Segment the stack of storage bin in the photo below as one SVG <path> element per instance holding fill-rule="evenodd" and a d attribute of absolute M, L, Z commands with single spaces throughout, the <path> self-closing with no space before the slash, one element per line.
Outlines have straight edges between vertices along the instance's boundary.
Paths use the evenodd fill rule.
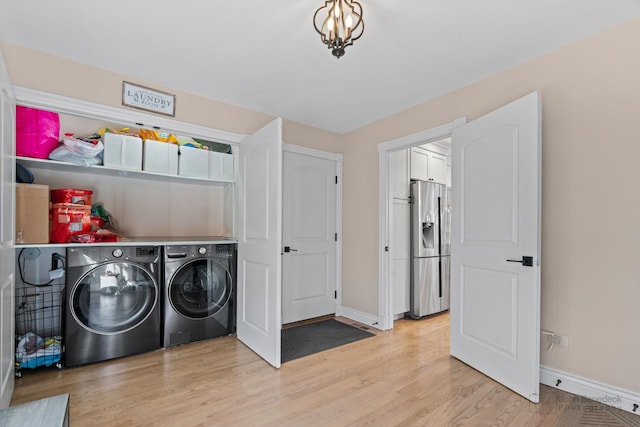
<path fill-rule="evenodd" d="M 93 191 L 81 189 L 57 189 L 51 191 L 51 218 L 50 243 L 66 243 L 72 235 L 86 233 L 91 231 L 91 207 Z"/>

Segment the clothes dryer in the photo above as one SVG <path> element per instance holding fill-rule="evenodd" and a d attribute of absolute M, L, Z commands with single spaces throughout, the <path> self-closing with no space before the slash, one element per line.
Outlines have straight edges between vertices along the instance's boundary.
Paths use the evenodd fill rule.
<path fill-rule="evenodd" d="M 164 321 L 163 346 L 169 347 L 231 334 L 235 329 L 235 314 L 234 299 L 236 283 L 236 243 L 220 243 L 216 244 L 165 246 L 164 255 L 165 288 L 163 294 L 163 317 Z"/>
<path fill-rule="evenodd" d="M 64 340 L 65 344 L 65 366 L 71 367 L 139 353 L 160 348 L 161 340 L 161 312 L 160 307 L 162 246 L 84 246 L 67 248 L 67 260 Z"/>

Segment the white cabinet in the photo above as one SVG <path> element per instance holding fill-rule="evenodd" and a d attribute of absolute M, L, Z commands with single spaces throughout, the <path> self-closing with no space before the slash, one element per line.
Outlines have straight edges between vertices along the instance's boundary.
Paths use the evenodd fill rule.
<path fill-rule="evenodd" d="M 408 200 L 402 200 L 394 199 L 393 204 L 392 220 L 393 228 L 393 240 L 391 244 L 392 274 L 393 310 L 393 315 L 398 315 L 409 311 L 409 291 L 410 269 L 410 204 Z"/>
<path fill-rule="evenodd" d="M 409 149 L 389 153 L 391 176 L 391 187 L 392 197 L 395 199 L 409 199 L 410 195 L 409 154 Z"/>
<path fill-rule="evenodd" d="M 410 174 L 411 179 L 419 180 L 428 181 L 430 177 L 429 172 L 429 156 L 427 151 L 416 147 L 411 149 Z"/>
<path fill-rule="evenodd" d="M 410 149 L 405 149 L 390 153 L 389 157 L 391 173 L 391 189 L 393 200 L 392 222 L 393 226 L 393 239 L 390 243 L 391 268 L 393 315 L 401 315 L 409 310 L 410 249 L 409 245 L 410 197 Z"/>
<path fill-rule="evenodd" d="M 447 184 L 448 180 L 447 175 L 447 155 L 419 147 L 411 148 L 410 175 L 411 179 L 437 182 L 438 183 Z"/>
<path fill-rule="evenodd" d="M 36 183 L 49 185 L 51 189 L 60 188 L 90 189 L 94 191 L 93 202 L 102 202 L 104 207 L 116 220 L 120 228 L 127 237 L 139 237 L 236 236 L 235 203 L 235 178 L 214 180 L 206 178 L 198 179 L 175 175 L 142 171 L 130 171 L 102 166 L 83 167 L 49 160 L 18 158 L 19 162 L 28 167 L 34 174 Z M 70 131 L 80 135 L 94 132 L 103 127 L 118 128 L 122 127 L 156 129 L 161 129 L 170 133 L 230 144 L 236 156 L 241 135 L 234 134 L 165 118 L 114 107 L 100 105 L 23 88 L 16 88 L 17 104 L 59 112 L 61 120 L 61 132 Z"/>
<path fill-rule="evenodd" d="M 431 180 L 435 182 L 443 184 L 447 184 L 447 156 L 437 153 L 433 152 L 429 152 L 429 175 Z"/>

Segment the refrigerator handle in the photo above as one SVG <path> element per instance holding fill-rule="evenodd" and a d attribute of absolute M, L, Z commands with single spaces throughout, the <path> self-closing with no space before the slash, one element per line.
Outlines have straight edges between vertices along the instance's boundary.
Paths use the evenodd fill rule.
<path fill-rule="evenodd" d="M 442 255 L 442 231 L 443 225 L 442 227 L 441 208 L 441 198 L 439 195 L 437 198 L 437 211 L 438 233 L 438 255 Z"/>
<path fill-rule="evenodd" d="M 443 230 L 441 218 L 441 198 L 439 195 L 437 199 L 438 208 L 437 212 L 438 218 L 438 228 L 439 226 L 438 235 L 438 254 L 442 256 L 442 232 Z M 441 299 L 443 295 L 442 288 L 442 259 L 443 258 L 439 257 L 438 262 L 439 296 Z"/>

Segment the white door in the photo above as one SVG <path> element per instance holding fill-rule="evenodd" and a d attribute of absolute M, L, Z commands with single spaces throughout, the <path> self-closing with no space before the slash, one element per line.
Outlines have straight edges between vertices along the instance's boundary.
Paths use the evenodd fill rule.
<path fill-rule="evenodd" d="M 292 152 L 285 152 L 283 158 L 283 293 L 282 320 L 284 324 L 335 313 L 337 292 L 336 283 L 336 198 L 337 176 L 336 161 Z"/>
<path fill-rule="evenodd" d="M 5 408 L 9 406 L 14 386 L 14 347 L 15 343 L 14 328 L 14 284 L 15 262 L 14 235 L 14 220 L 15 198 L 14 194 L 15 172 L 15 98 L 2 57 L 0 55 L 0 89 L 1 93 L 0 108 L 0 408 Z"/>
<path fill-rule="evenodd" d="M 276 368 L 281 365 L 281 256 L 282 192 L 282 120 L 278 118 L 242 140 L 239 147 L 238 216 L 237 338 Z"/>
<path fill-rule="evenodd" d="M 535 92 L 452 131 L 452 225 L 451 310 L 450 351 L 452 355 L 532 401 L 538 402 L 539 385 L 540 295 L 540 197 L 541 143 L 539 95 Z"/>

